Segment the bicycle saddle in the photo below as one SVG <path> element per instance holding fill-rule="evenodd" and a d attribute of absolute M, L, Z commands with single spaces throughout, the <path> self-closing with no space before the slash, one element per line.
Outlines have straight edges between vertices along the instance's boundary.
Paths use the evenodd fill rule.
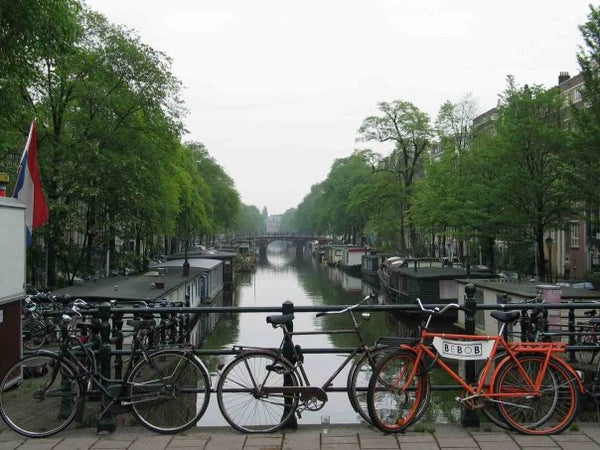
<path fill-rule="evenodd" d="M 490 315 L 492 317 L 501 322 L 508 323 L 506 322 L 511 322 L 518 319 L 520 317 L 521 313 L 520 311 L 510 311 L 506 312 L 498 311 L 492 311 Z"/>
<path fill-rule="evenodd" d="M 279 315 L 267 316 L 266 318 L 266 322 L 271 324 L 274 326 L 280 325 L 287 324 L 292 322 L 294 318 L 294 314 L 287 314 L 283 315 Z"/>

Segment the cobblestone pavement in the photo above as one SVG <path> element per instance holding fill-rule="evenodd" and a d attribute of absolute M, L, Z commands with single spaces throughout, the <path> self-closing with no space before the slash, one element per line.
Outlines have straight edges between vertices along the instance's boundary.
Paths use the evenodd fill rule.
<path fill-rule="evenodd" d="M 50 438 L 38 439 L 27 439 L 11 431 L 4 423 L 0 423 L 0 450 L 101 450 L 116 449 L 139 450 L 184 450 L 191 448 L 205 450 L 323 450 L 398 449 L 402 450 L 471 449 L 496 450 L 530 449 L 534 450 L 555 449 L 581 450 L 600 449 L 600 423 L 578 423 L 570 430 L 555 436 L 528 436 L 493 428 L 480 429 L 464 428 L 459 425 L 445 425 L 435 424 L 428 427 L 426 431 L 408 431 L 402 434 L 391 435 L 382 433 L 367 425 L 332 425 L 325 431 L 320 426 L 302 425 L 296 430 L 272 434 L 245 435 L 226 427 L 204 428 L 200 427 L 175 435 L 159 435 L 140 427 L 119 428 L 112 434 L 96 433 L 95 428 L 70 428 Z"/>

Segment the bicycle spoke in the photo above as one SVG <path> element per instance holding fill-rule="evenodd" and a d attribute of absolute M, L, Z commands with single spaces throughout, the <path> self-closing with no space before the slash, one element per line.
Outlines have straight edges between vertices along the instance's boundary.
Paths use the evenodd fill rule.
<path fill-rule="evenodd" d="M 66 366 L 58 367 L 58 359 L 50 355 L 37 355 L 24 358 L 7 371 L 0 387 L 0 412 L 8 425 L 14 430 L 23 435 L 33 437 L 42 437 L 49 436 L 63 429 L 74 419 L 80 408 L 83 400 L 80 387 L 73 374 Z"/>
<path fill-rule="evenodd" d="M 494 388 L 494 392 L 509 396 L 498 399 L 498 410 L 508 424 L 519 431 L 530 434 L 549 434 L 561 432 L 570 424 L 573 419 L 577 409 L 579 397 L 575 381 L 558 360 L 551 360 L 543 377 L 539 392 L 523 386 L 523 380 L 516 361 L 510 361 L 501 367 Z M 544 355 L 529 354 L 520 356 L 519 361 L 534 380 L 544 365 Z"/>
<path fill-rule="evenodd" d="M 383 431 L 390 432 L 396 432 L 401 431 L 421 417 L 429 400 L 429 381 L 427 375 L 419 370 L 415 370 L 416 358 L 415 353 L 399 351 L 383 358 L 374 371 L 369 387 L 368 396 L 368 403 L 369 413 L 374 425 Z"/>
<path fill-rule="evenodd" d="M 220 378 L 217 388 L 217 396 L 220 409 L 225 419 L 235 428 L 243 432 L 266 432 L 273 431 L 285 425 L 295 412 L 298 402 L 298 394 L 288 393 L 266 394 L 261 387 L 270 387 L 297 386 L 298 382 L 290 367 L 285 367 L 282 361 L 276 361 L 275 355 L 258 351 L 247 354 L 242 354 L 232 361 L 224 370 Z M 285 369 L 285 374 L 279 371 L 271 370 L 275 364 Z M 257 384 L 255 380 L 265 380 L 264 384 Z"/>

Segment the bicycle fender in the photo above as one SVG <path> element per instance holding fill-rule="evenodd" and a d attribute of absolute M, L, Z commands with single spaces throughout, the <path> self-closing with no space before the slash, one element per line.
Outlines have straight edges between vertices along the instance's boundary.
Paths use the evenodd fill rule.
<path fill-rule="evenodd" d="M 583 394 L 587 391 L 583 383 L 583 381 L 577 372 L 571 365 L 566 363 L 566 362 L 559 358 L 555 358 L 553 357 L 552 359 L 561 365 L 573 376 L 576 381 L 579 388 L 581 394 Z"/>
<path fill-rule="evenodd" d="M 19 361 L 32 356 L 46 356 L 53 357 L 61 361 L 61 363 L 69 367 L 69 368 L 74 374 L 78 374 L 78 370 L 75 364 L 65 355 L 62 356 L 58 353 L 54 351 L 45 349 L 39 349 L 31 353 L 24 355 Z"/>
<path fill-rule="evenodd" d="M 212 388 L 212 379 L 211 375 L 203 361 L 195 354 L 192 352 L 174 349 L 161 349 L 161 350 L 150 352 L 149 356 L 159 355 L 163 353 L 180 353 L 185 354 L 192 358 L 201 365 L 205 372 L 208 378 L 209 388 Z"/>
<path fill-rule="evenodd" d="M 556 356 L 551 356 L 552 361 L 561 366 L 570 374 L 576 382 L 581 394 L 585 393 L 586 390 L 582 380 L 573 367 L 565 362 L 560 358 L 554 357 Z M 510 355 L 506 355 L 501 362 L 497 364 L 495 369 L 493 372 L 493 376 L 490 382 L 490 386 L 494 386 L 496 381 L 497 376 L 502 366 L 506 364 L 513 359 Z"/>

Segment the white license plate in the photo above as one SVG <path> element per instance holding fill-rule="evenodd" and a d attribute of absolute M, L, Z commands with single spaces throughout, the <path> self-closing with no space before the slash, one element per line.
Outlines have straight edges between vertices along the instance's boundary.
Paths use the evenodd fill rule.
<path fill-rule="evenodd" d="M 491 353 L 494 341 L 493 340 L 475 341 L 460 341 L 450 340 L 439 337 L 435 337 L 433 341 L 433 345 L 442 357 L 453 359 L 468 360 L 480 360 L 487 359 Z"/>

